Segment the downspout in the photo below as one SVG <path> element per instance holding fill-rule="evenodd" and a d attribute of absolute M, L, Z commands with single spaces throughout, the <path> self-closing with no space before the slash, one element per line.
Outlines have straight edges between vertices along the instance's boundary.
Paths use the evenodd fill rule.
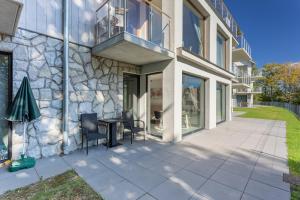
<path fill-rule="evenodd" d="M 69 126 L 68 122 L 69 110 L 68 104 L 69 106 L 69 61 L 68 63 L 69 55 L 69 0 L 63 0 L 64 4 L 63 6 L 64 10 L 63 21 L 64 38 L 63 59 L 63 152 L 64 154 L 68 154 L 68 146 L 69 144 L 68 137 Z"/>

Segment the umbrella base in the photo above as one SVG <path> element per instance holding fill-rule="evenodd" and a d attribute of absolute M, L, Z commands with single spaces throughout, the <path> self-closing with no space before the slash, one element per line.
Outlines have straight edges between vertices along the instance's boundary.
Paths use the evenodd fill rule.
<path fill-rule="evenodd" d="M 17 160 L 12 162 L 8 169 L 9 172 L 13 172 L 34 167 L 36 162 L 34 158 L 30 157 L 26 157 L 23 155 L 21 155 L 21 159 Z"/>

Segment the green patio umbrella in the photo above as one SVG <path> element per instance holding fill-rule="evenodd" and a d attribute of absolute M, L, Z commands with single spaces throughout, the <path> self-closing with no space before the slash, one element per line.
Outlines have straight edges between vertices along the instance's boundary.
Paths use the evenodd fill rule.
<path fill-rule="evenodd" d="M 11 166 L 9 167 L 9 171 L 16 171 L 21 169 L 33 167 L 35 164 L 35 159 L 31 157 L 26 157 L 25 154 L 26 133 L 27 129 L 28 123 L 40 117 L 41 115 L 33 94 L 27 77 L 24 77 L 20 87 L 12 103 L 8 109 L 6 119 L 13 122 L 22 122 L 23 124 L 23 148 L 22 152 L 21 159 L 12 162 Z"/>

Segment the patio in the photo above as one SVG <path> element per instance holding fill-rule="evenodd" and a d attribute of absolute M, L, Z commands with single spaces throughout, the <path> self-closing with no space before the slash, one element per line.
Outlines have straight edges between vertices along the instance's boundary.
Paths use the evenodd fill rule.
<path fill-rule="evenodd" d="M 39 160 L 35 168 L 21 171 L 16 173 L 9 173 L 0 168 L 0 193 L 38 181 L 41 176 L 45 178 L 59 174 L 69 169 L 73 168 L 95 191 L 100 193 L 105 200 L 121 199 L 160 200 L 166 199 L 179 200 L 189 199 L 198 200 L 211 199 L 232 200 L 236 199 L 249 200 L 261 199 L 280 200 L 290 199 L 290 186 L 282 181 L 282 173 L 288 173 L 287 160 L 287 154 L 285 142 L 285 123 L 280 121 L 234 118 L 233 121 L 221 124 L 213 130 L 205 130 L 185 137 L 181 143 L 173 144 L 168 144 L 149 139 L 145 142 L 141 139 L 131 145 L 129 140 L 123 145 L 107 150 L 104 146 L 91 148 L 87 157 L 84 151 L 77 151 L 69 155 L 61 157 L 55 157 Z"/>

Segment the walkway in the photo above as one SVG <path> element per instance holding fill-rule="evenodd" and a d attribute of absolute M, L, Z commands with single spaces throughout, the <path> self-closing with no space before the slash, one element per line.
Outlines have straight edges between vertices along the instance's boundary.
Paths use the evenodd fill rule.
<path fill-rule="evenodd" d="M 287 154 L 285 142 L 285 123 L 278 121 L 234 118 L 232 122 L 224 123 L 212 130 L 207 130 L 185 137 L 183 142 L 174 145 L 161 143 L 153 141 L 137 141 L 132 145 L 126 144 L 107 151 L 103 146 L 99 148 L 93 148 L 87 157 L 83 151 L 78 151 L 67 156 L 39 160 L 35 169 L 30 169 L 14 173 L 8 173 L 0 170 L 0 193 L 18 187 L 38 181 L 40 176 L 46 178 L 72 168 L 76 170 L 94 190 L 98 192 L 107 200 L 133 199 L 148 200 L 177 200 L 191 199 L 196 200 L 233 200 L 237 199 L 248 200 L 290 200 L 290 186 L 282 181 L 282 173 L 288 173 L 287 160 Z"/>

